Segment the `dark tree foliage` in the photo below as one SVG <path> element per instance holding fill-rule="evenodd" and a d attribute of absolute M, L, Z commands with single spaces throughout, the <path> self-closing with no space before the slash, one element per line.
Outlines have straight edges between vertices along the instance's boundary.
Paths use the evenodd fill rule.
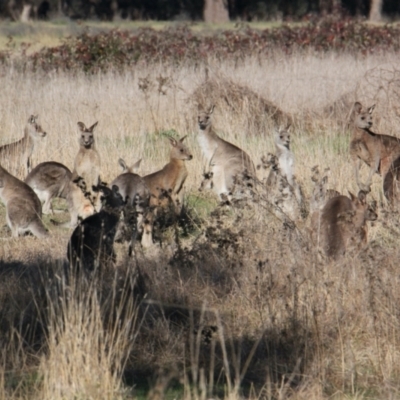
<path fill-rule="evenodd" d="M 204 0 L 0 0 L 0 17 L 10 17 L 9 4 L 22 7 L 23 2 L 40 2 L 37 17 L 46 19 L 61 12 L 73 19 L 83 19 L 96 18 L 102 20 L 112 20 L 116 17 L 127 19 L 148 20 L 188 20 L 197 21 L 203 19 Z M 247 21 L 257 21 L 281 19 L 288 21 L 307 19 L 334 12 L 347 16 L 367 18 L 369 13 L 371 0 L 227 0 L 230 18 L 234 20 Z M 398 18 L 400 14 L 400 0 L 383 0 L 383 16 L 391 20 Z"/>

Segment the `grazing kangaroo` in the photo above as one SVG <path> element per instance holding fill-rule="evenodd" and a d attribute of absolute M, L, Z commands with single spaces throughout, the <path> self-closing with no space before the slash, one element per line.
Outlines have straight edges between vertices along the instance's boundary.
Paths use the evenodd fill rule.
<path fill-rule="evenodd" d="M 71 267 L 77 271 L 81 269 L 87 271 L 92 271 L 97 270 L 106 264 L 115 262 L 116 256 L 113 245 L 118 226 L 121 216 L 121 212 L 124 202 L 115 185 L 112 189 L 104 186 L 100 186 L 94 190 L 98 190 L 103 194 L 100 196 L 102 203 L 102 207 L 101 211 L 83 220 L 75 229 L 72 234 L 68 244 L 67 256 Z"/>
<path fill-rule="evenodd" d="M 375 105 L 364 110 L 360 102 L 355 102 L 353 109 L 353 117 L 352 138 L 350 144 L 350 154 L 354 165 L 357 184 L 360 189 L 366 192 L 370 191 L 373 175 L 378 172 L 384 179 L 393 166 L 393 164 L 400 156 L 400 139 L 393 136 L 378 134 L 371 131 L 372 123 L 372 115 Z M 361 183 L 359 177 L 359 171 L 362 160 L 370 167 L 369 175 L 365 184 Z M 386 191 L 384 187 L 385 196 L 391 201 L 393 200 L 393 194 L 389 189 L 390 179 L 388 178 L 386 186 Z"/>
<path fill-rule="evenodd" d="M 72 175 L 71 171 L 64 165 L 57 162 L 51 161 L 49 162 L 44 162 L 37 165 L 29 174 L 25 180 L 25 183 L 29 185 L 35 192 L 43 204 L 42 210 L 43 214 L 53 214 L 52 199 L 57 197 L 65 199 L 67 198 L 70 183 Z"/>
<path fill-rule="evenodd" d="M 29 186 L 12 175 L 0 165 L 0 197 L 6 208 L 6 217 L 7 223 L 11 230 L 13 237 L 18 237 L 19 235 L 29 231 L 38 238 L 46 237 L 48 233 L 43 224 L 41 218 L 42 214 L 41 203 L 39 199 L 33 190 Z"/>
<path fill-rule="evenodd" d="M 207 110 L 199 109 L 198 118 L 199 132 L 197 138 L 203 154 L 211 167 L 213 187 L 214 191 L 221 197 L 221 194 L 230 194 L 234 190 L 235 180 L 239 175 L 243 173 L 252 177 L 256 177 L 256 171 L 253 163 L 248 154 L 233 144 L 219 137 L 213 128 L 212 123 L 212 116 L 215 106 L 213 105 Z"/>
<path fill-rule="evenodd" d="M 151 194 L 150 203 L 151 206 L 160 207 L 164 208 L 168 206 L 170 198 L 172 200 L 176 214 L 180 214 L 183 204 L 183 198 L 184 192 L 183 187 L 188 174 L 185 161 L 193 158 L 192 154 L 183 142 L 186 137 L 185 136 L 178 140 L 168 137 L 171 144 L 170 159 L 169 163 L 165 165 L 162 169 L 158 171 L 143 177 L 145 183 L 149 189 Z"/>
<path fill-rule="evenodd" d="M 146 216 L 149 210 L 150 200 L 150 192 L 143 178 L 134 172 L 138 170 L 141 160 L 137 161 L 133 166 L 128 167 L 124 160 L 119 159 L 119 163 L 123 170 L 123 173 L 116 177 L 112 182 L 110 186 L 112 187 L 117 186 L 121 195 L 127 206 L 132 208 L 134 214 L 133 223 L 134 225 L 131 237 L 134 238 L 138 235 L 142 237 L 142 241 L 141 242 L 143 247 L 148 247 L 153 243 L 152 234 L 152 224 L 148 225 L 148 219 Z M 131 225 L 129 222 L 127 225 Z"/>
<path fill-rule="evenodd" d="M 91 198 L 96 209 L 98 210 L 98 193 L 93 191 L 93 187 L 97 187 L 100 182 L 100 168 L 101 166 L 100 157 L 95 147 L 95 140 L 93 132 L 98 123 L 98 121 L 88 128 L 82 122 L 78 122 L 78 125 L 80 132 L 79 142 L 80 148 L 74 162 L 74 168 L 72 176 L 72 180 L 74 181 L 79 177 L 83 178 L 84 182 L 85 182 L 87 191 L 91 194 Z"/>
<path fill-rule="evenodd" d="M 17 141 L 6 145 L 0 146 L 0 162 L 2 165 L 6 165 L 14 169 L 18 166 L 22 165 L 24 169 L 24 176 L 25 178 L 31 169 L 31 159 L 35 144 L 38 138 L 46 136 L 46 132 L 42 128 L 36 121 L 37 121 L 38 116 L 31 115 L 28 120 L 24 130 L 24 137 Z"/>
<path fill-rule="evenodd" d="M 377 219 L 377 213 L 366 203 L 366 192 L 360 191 L 357 197 L 350 193 L 351 199 L 342 195 L 333 198 L 328 201 L 321 211 L 316 211 L 313 215 L 311 223 L 312 225 L 312 238 L 315 243 L 320 243 L 326 255 L 331 258 L 336 259 L 343 255 L 353 246 L 358 249 L 367 242 L 367 230 L 366 221 L 373 221 Z"/>

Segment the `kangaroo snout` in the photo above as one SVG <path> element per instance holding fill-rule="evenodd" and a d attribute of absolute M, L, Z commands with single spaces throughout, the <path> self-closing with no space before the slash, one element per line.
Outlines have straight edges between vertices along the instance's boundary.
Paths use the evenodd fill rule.
<path fill-rule="evenodd" d="M 205 130 L 207 128 L 208 124 L 207 122 L 201 121 L 199 119 L 198 124 L 199 122 L 199 127 L 201 130 Z"/>

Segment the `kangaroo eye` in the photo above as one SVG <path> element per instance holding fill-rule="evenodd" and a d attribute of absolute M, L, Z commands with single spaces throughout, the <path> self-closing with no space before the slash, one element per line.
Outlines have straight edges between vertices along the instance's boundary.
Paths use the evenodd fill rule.
<path fill-rule="evenodd" d="M 362 120 L 366 120 L 365 119 L 364 115 L 363 117 L 361 117 Z"/>
<path fill-rule="evenodd" d="M 182 149 L 180 149 L 180 152 L 183 153 L 185 151 Z"/>

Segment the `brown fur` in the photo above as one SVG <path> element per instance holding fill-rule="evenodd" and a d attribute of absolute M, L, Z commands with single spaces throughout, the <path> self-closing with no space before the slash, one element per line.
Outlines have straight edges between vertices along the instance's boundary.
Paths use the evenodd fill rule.
<path fill-rule="evenodd" d="M 35 144 L 38 138 L 47 136 L 46 133 L 36 121 L 38 117 L 31 114 L 24 129 L 24 137 L 17 141 L 6 145 L 0 146 L 0 163 L 7 166 L 10 169 L 17 172 L 19 167 L 23 166 L 23 175 L 25 178 L 30 171 L 32 163 L 31 159 Z"/>
<path fill-rule="evenodd" d="M 144 177 L 143 179 L 150 191 L 151 195 L 150 204 L 157 207 L 167 207 L 169 203 L 169 199 L 170 197 L 174 205 L 175 211 L 178 215 L 181 212 L 184 192 L 183 187 L 188 174 L 185 161 L 192 159 L 192 155 L 188 148 L 182 143 L 186 136 L 178 140 L 169 138 L 171 144 L 170 161 L 160 170 Z"/>
<path fill-rule="evenodd" d="M 41 203 L 39 199 L 33 190 L 29 186 L 12 175 L 0 165 L 0 197 L 6 207 L 6 217 L 7 223 L 11 230 L 13 237 L 18 237 L 19 235 L 29 231 L 39 238 L 46 237 L 48 233 L 43 224 L 41 218 L 42 214 Z"/>
<path fill-rule="evenodd" d="M 152 223 L 148 227 L 146 224 L 153 219 L 146 217 L 149 211 L 150 201 L 150 192 L 143 178 L 134 172 L 138 170 L 141 160 L 140 160 L 130 167 L 128 167 L 124 160 L 119 159 L 119 163 L 123 170 L 123 173 L 116 177 L 112 182 L 110 186 L 117 186 L 121 195 L 127 206 L 132 208 L 133 212 L 137 214 L 135 227 L 129 226 L 127 228 L 132 230 L 137 234 L 142 234 L 142 239 L 141 243 L 143 247 L 148 247 L 153 243 L 152 234 Z"/>
<path fill-rule="evenodd" d="M 82 177 L 86 184 L 87 189 L 89 192 L 93 191 L 93 187 L 96 187 L 100 182 L 100 168 L 101 166 L 100 157 L 95 147 L 94 130 L 98 123 L 98 121 L 88 128 L 82 122 L 78 122 L 78 126 L 80 131 L 79 143 L 80 147 L 74 163 L 74 169 L 72 179 L 74 180 L 78 177 Z"/>
<path fill-rule="evenodd" d="M 393 162 L 397 160 L 400 156 L 400 140 L 393 136 L 378 134 L 371 131 L 372 123 L 372 113 L 376 105 L 374 105 L 365 110 L 359 102 L 355 102 L 353 113 L 353 123 L 352 138 L 350 144 L 350 154 L 354 165 L 357 184 L 361 190 L 369 193 L 373 175 L 378 172 L 384 179 L 391 169 Z M 367 180 L 365 184 L 361 183 L 359 179 L 359 171 L 361 164 L 362 160 L 370 167 L 370 171 Z M 393 193 L 386 189 L 385 194 L 389 200 L 393 201 Z M 391 180 L 388 177 L 388 182 Z"/>
<path fill-rule="evenodd" d="M 25 180 L 25 182 L 32 188 L 43 203 L 43 214 L 53 214 L 51 199 L 58 197 L 66 199 L 68 192 L 69 184 L 71 180 L 72 173 L 67 167 L 60 163 L 52 161 L 38 164 L 29 174 Z"/>
<path fill-rule="evenodd" d="M 350 193 L 351 199 L 342 195 L 333 198 L 328 201 L 321 211 L 316 210 L 312 216 L 311 224 L 312 228 L 312 236 L 314 243 L 320 243 L 326 255 L 331 258 L 336 259 L 345 254 L 346 251 L 353 247 L 359 248 L 367 242 L 367 230 L 366 221 L 373 221 L 377 219 L 377 215 L 373 209 L 367 204 L 365 192 L 360 191 L 357 197 Z"/>
<path fill-rule="evenodd" d="M 100 182 L 100 157 L 95 147 L 95 141 L 93 132 L 98 122 L 87 128 L 84 123 L 78 121 L 78 126 L 80 131 L 79 142 L 80 148 L 74 162 L 74 168 L 71 181 L 69 185 L 67 198 L 68 206 L 71 217 L 70 225 L 73 227 L 78 223 L 78 217 L 85 218 L 97 211 L 99 211 L 101 206 L 99 193 L 93 190 Z M 84 188 L 82 191 L 82 184 Z M 78 186 L 76 183 L 79 182 Z"/>
<path fill-rule="evenodd" d="M 240 174 L 245 172 L 252 177 L 256 177 L 256 172 L 254 164 L 249 155 L 241 149 L 233 144 L 219 137 L 213 128 L 212 123 L 212 116 L 214 109 L 213 105 L 207 110 L 199 109 L 198 118 L 199 131 L 197 136 L 202 152 L 211 168 L 209 172 L 213 172 L 213 189 L 219 196 L 223 195 L 231 194 L 235 185 L 235 178 Z"/>

